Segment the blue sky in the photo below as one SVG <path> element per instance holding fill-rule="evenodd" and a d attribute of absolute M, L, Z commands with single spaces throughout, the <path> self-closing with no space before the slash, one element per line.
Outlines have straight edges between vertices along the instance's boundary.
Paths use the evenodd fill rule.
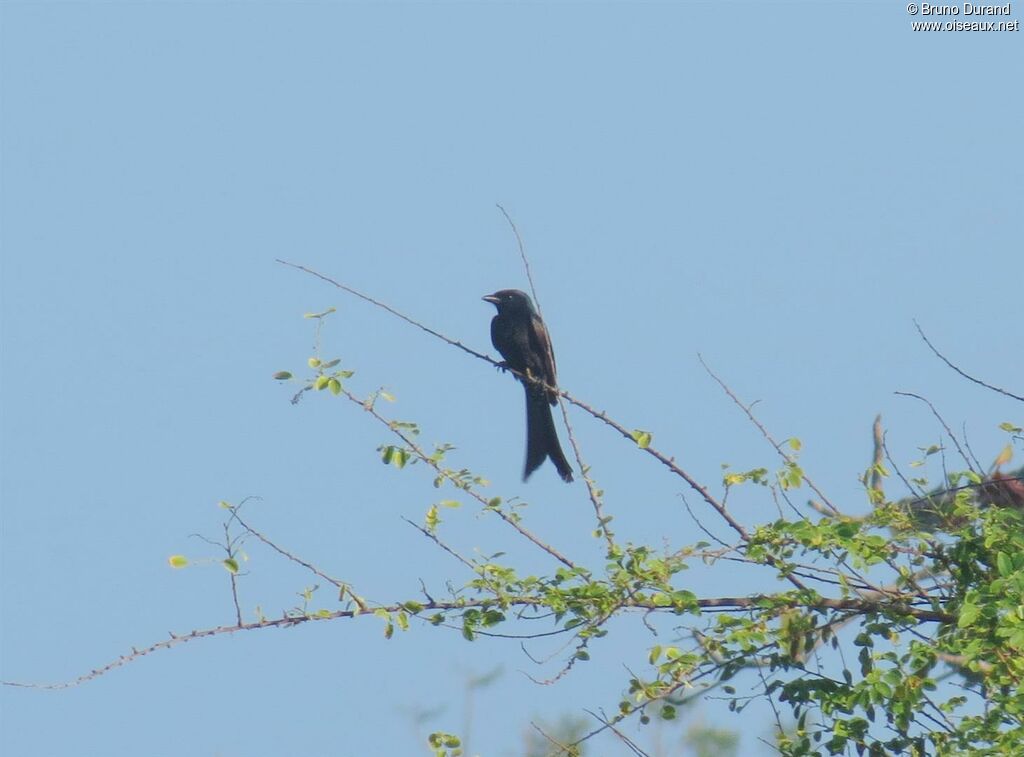
<path fill-rule="evenodd" d="M 374 295 L 484 352 L 492 309 L 480 295 L 527 284 L 499 202 L 515 217 L 526 243 L 565 389 L 641 429 L 701 480 L 718 482 L 722 463 L 774 466 L 771 451 L 701 369 L 699 351 L 780 437 L 800 436 L 808 472 L 851 513 L 866 509 L 856 478 L 869 461 L 871 419 L 883 412 L 897 459 L 908 461 L 941 433 L 927 409 L 893 390 L 925 394 L 989 461 L 1002 447 L 999 421 L 1022 421 L 1020 407 L 965 382 L 940 364 L 916 336 L 912 318 L 962 367 L 1020 393 L 1024 364 L 1020 326 L 1024 105 L 1018 91 L 1024 62 L 1020 33 L 912 33 L 903 3 L 456 4 L 5 2 L 0 9 L 2 401 L 2 672 L 4 681 L 65 681 L 164 636 L 232 621 L 225 573 L 217 566 L 170 570 L 168 554 L 215 555 L 191 534 L 218 535 L 218 501 L 260 496 L 246 511 L 255 526 L 378 602 L 400 600 L 471 576 L 400 518 L 419 520 L 436 495 L 423 471 L 382 467 L 375 450 L 387 435 L 350 404 L 316 395 L 293 407 L 272 372 L 302 369 L 314 334 L 303 313 L 337 307 L 322 333 L 324 351 L 357 371 L 349 387 L 362 394 L 385 384 L 396 397 L 393 414 L 422 424 L 424 441 L 455 443 L 457 461 L 489 476 L 495 494 L 525 498 L 529 527 L 591 564 L 602 564 L 583 486 L 564 487 L 548 465 L 522 484 L 522 393 L 506 376 L 275 260 L 303 263 Z M 462 641 L 457 633 L 417 625 L 387 642 L 377 619 L 209 639 L 153 655 L 78 688 L 57 692 L 3 688 L 0 748 L 14 755 L 260 755 L 419 754 L 427 731 L 463 729 L 466 680 L 501 666 L 502 677 L 473 698 L 471 750 L 488 755 L 518 755 L 530 720 L 614 706 L 651 638 L 629 621 L 616 624 L 588 663 L 550 687 L 530 682 L 558 672 L 558 645 L 537 644 L 530 653 L 555 660 L 537 668 L 514 643 Z M 701 538 L 679 502 L 680 484 L 589 417 L 573 412 L 575 429 L 622 537 L 678 545 Z M 310 578 L 253 543 L 242 589 L 243 612 L 275 614 L 294 605 Z M 505 550 L 526 571 L 552 566 L 470 506 L 446 514 L 449 539 L 468 552 Z M 694 720 L 741 728 L 716 702 L 706 702 L 659 736 L 669 744 Z M 694 590 L 709 596 L 742 590 L 725 571 L 694 574 Z M 746 523 L 773 516 L 769 504 L 755 498 L 735 504 Z M 596 753 L 617 754 L 615 742 L 600 741 Z M 752 739 L 762 712 L 742 725 Z"/>

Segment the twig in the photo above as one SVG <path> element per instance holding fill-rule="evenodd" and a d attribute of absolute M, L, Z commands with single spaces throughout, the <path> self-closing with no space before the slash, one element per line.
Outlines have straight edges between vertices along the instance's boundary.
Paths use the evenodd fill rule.
<path fill-rule="evenodd" d="M 954 444 L 958 452 L 970 470 L 975 471 L 970 459 L 949 426 L 941 415 L 930 401 L 924 397 L 910 392 L 897 391 L 893 394 L 914 398 L 926 404 L 945 430 L 947 434 Z M 980 474 L 980 470 L 975 472 Z"/>
<path fill-rule="evenodd" d="M 639 757 L 649 757 L 649 755 L 645 752 L 611 723 L 605 716 L 599 715 L 588 709 L 583 710 L 594 718 L 594 719 L 603 724 L 627 746 L 633 754 Z"/>
<path fill-rule="evenodd" d="M 678 495 L 683 502 L 684 506 L 691 518 L 701 531 L 716 543 L 728 549 L 735 549 L 733 547 L 715 535 L 698 520 L 692 510 L 684 493 L 680 492 Z"/>
<path fill-rule="evenodd" d="M 237 520 L 235 508 L 231 508 L 231 516 L 223 523 L 224 539 L 223 549 L 227 555 L 227 559 L 233 563 L 233 569 L 228 570 L 230 580 L 232 600 L 236 615 L 236 623 L 240 625 L 243 621 L 238 594 L 237 569 L 237 564 L 235 548 L 244 539 L 244 535 L 232 537 L 230 530 L 232 520 Z M 249 499 L 247 498 L 242 504 Z"/>
<path fill-rule="evenodd" d="M 495 361 L 436 331 L 415 320 L 384 303 L 316 271 L 305 266 L 280 259 L 275 259 L 275 262 L 291 268 L 305 272 L 384 310 L 415 327 L 429 334 L 465 351 L 469 354 L 496 365 Z"/>
<path fill-rule="evenodd" d="M 991 385 L 972 376 L 963 371 L 949 360 L 940 352 L 936 348 L 927 337 L 918 323 L 914 320 L 914 325 L 922 339 L 934 354 L 948 366 L 961 376 L 972 382 L 991 390 L 1009 397 L 1018 401 L 1024 402 L 1024 397 L 1015 394 L 995 386 Z"/>
<path fill-rule="evenodd" d="M 967 424 L 965 420 L 962 424 L 962 435 L 964 442 L 964 446 L 974 463 L 976 467 L 979 471 L 984 468 L 975 454 L 970 444 L 967 432 Z M 991 467 L 989 471 L 991 474 Z"/>
<path fill-rule="evenodd" d="M 347 594 L 364 613 L 369 609 L 364 600 L 356 594 L 351 585 L 333 578 L 320 570 L 310 563 L 287 551 L 253 528 L 240 517 L 237 512 L 237 506 L 231 508 L 234 518 L 244 529 L 266 545 L 287 559 L 302 566 L 311 572 L 339 589 L 341 595 Z"/>
<path fill-rule="evenodd" d="M 450 547 L 439 539 L 436 534 L 407 518 L 403 517 L 401 519 L 421 532 L 421 533 L 458 560 L 475 573 L 479 574 L 480 570 L 464 557 L 456 552 Z"/>
<path fill-rule="evenodd" d="M 531 721 L 530 724 L 540 735 L 560 750 L 557 754 L 572 754 L 571 749 L 573 745 L 565 745 L 559 742 L 538 726 L 535 722 Z"/>
<path fill-rule="evenodd" d="M 527 256 L 525 252 L 525 246 L 517 227 L 510 215 L 500 203 L 496 203 L 496 207 L 500 210 L 511 228 L 516 240 L 520 256 L 523 263 L 527 279 L 535 302 L 539 304 L 534 283 L 530 264 Z"/>
<path fill-rule="evenodd" d="M 750 406 L 744 404 L 718 375 L 714 373 L 705 361 L 702 355 L 698 353 L 698 359 L 706 371 L 716 382 L 733 402 L 746 414 L 748 418 L 759 430 L 764 437 L 782 458 L 787 465 L 795 465 L 795 460 L 787 453 L 783 449 L 780 443 L 776 441 L 767 429 L 757 418 L 753 413 Z M 832 505 L 830 501 L 801 469 L 801 477 L 818 496 L 826 507 L 835 515 L 841 515 L 840 511 Z"/>
<path fill-rule="evenodd" d="M 411 449 L 418 459 L 434 469 L 440 476 L 448 478 L 449 476 L 436 460 L 430 456 L 407 434 L 398 426 L 377 412 L 372 403 L 358 398 L 347 389 L 341 388 L 342 395 L 363 409 L 401 440 Z M 487 499 L 471 488 L 460 486 L 459 488 L 471 496 L 488 510 L 493 512 L 505 522 L 538 547 L 571 569 L 576 569 L 575 563 L 521 525 L 518 521 L 497 507 L 492 507 Z"/>

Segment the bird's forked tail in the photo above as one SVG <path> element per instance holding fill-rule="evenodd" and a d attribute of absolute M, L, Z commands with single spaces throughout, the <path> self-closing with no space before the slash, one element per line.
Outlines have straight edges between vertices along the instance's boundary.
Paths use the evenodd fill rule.
<path fill-rule="evenodd" d="M 562 450 L 559 441 L 549 402 L 545 393 L 534 387 L 524 386 L 526 394 L 527 424 L 527 442 L 526 459 L 523 477 L 525 481 L 541 464 L 549 456 L 564 482 L 573 482 L 573 471 Z"/>

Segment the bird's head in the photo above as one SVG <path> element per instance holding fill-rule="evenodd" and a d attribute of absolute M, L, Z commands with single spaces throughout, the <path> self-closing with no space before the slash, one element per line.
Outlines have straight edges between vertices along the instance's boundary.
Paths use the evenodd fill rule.
<path fill-rule="evenodd" d="M 513 289 L 506 289 L 497 291 L 482 298 L 483 300 L 494 304 L 499 313 L 510 313 L 519 312 L 534 313 L 534 308 L 530 298 L 524 291 Z"/>

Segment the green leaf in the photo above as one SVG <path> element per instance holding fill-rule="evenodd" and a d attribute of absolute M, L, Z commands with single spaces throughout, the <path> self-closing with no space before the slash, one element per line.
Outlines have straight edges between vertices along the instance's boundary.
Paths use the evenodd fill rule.
<path fill-rule="evenodd" d="M 1000 576 L 1006 577 L 1012 574 L 1014 570 L 1013 562 L 1009 555 L 1000 551 L 997 555 L 997 565 Z"/>
<path fill-rule="evenodd" d="M 653 438 L 651 433 L 640 429 L 636 429 L 631 434 L 633 439 L 642 450 L 648 448 Z"/>
<path fill-rule="evenodd" d="M 317 390 L 321 390 L 325 388 L 329 383 L 330 379 L 324 375 L 320 375 L 316 380 L 313 387 Z"/>
<path fill-rule="evenodd" d="M 310 357 L 307 362 L 310 368 L 316 369 L 321 365 L 321 361 L 316 357 Z"/>
<path fill-rule="evenodd" d="M 374 615 L 385 620 L 385 624 L 384 635 L 386 639 L 392 638 L 394 631 L 394 627 L 390 613 L 382 608 L 380 608 L 374 611 Z"/>
<path fill-rule="evenodd" d="M 280 371 L 273 374 L 273 379 L 282 381 L 291 379 L 294 376 L 288 371 Z"/>
<path fill-rule="evenodd" d="M 836 533 L 840 538 L 847 539 L 851 538 L 859 532 L 861 527 L 860 523 L 852 521 L 848 521 L 840 523 L 836 527 Z"/>
<path fill-rule="evenodd" d="M 239 566 L 237 561 L 233 558 L 227 558 L 222 561 L 222 565 L 232 574 L 237 574 L 239 570 Z"/>
<path fill-rule="evenodd" d="M 336 312 L 336 308 L 331 307 L 326 310 L 322 312 L 318 313 L 307 313 L 302 316 L 306 319 L 316 319 L 323 318 L 332 313 Z"/>
<path fill-rule="evenodd" d="M 382 454 L 382 462 L 385 464 L 390 464 L 400 469 L 404 467 L 408 461 L 410 455 L 408 451 L 402 448 L 392 445 L 388 445 L 379 449 Z"/>
<path fill-rule="evenodd" d="M 168 558 L 168 561 L 171 567 L 178 569 L 186 567 L 189 563 L 189 561 L 185 556 L 181 555 L 173 555 Z"/>
<path fill-rule="evenodd" d="M 980 614 L 980 608 L 975 604 L 965 603 L 961 608 L 957 624 L 959 628 L 966 628 L 970 626 L 976 621 Z"/>
<path fill-rule="evenodd" d="M 335 395 L 340 394 L 342 390 L 342 386 L 340 382 L 335 378 L 331 378 L 328 383 L 329 390 Z"/>
<path fill-rule="evenodd" d="M 428 531 L 434 532 L 441 521 L 438 510 L 437 505 L 432 505 L 428 510 L 425 519 L 425 524 Z"/>
<path fill-rule="evenodd" d="M 1012 633 L 1006 641 L 1007 645 L 1017 650 L 1024 648 L 1024 629 L 1019 629 L 1013 633 Z"/>
<path fill-rule="evenodd" d="M 797 438 L 791 438 L 788 443 L 791 449 L 795 451 L 799 451 L 802 446 L 802 442 Z"/>

